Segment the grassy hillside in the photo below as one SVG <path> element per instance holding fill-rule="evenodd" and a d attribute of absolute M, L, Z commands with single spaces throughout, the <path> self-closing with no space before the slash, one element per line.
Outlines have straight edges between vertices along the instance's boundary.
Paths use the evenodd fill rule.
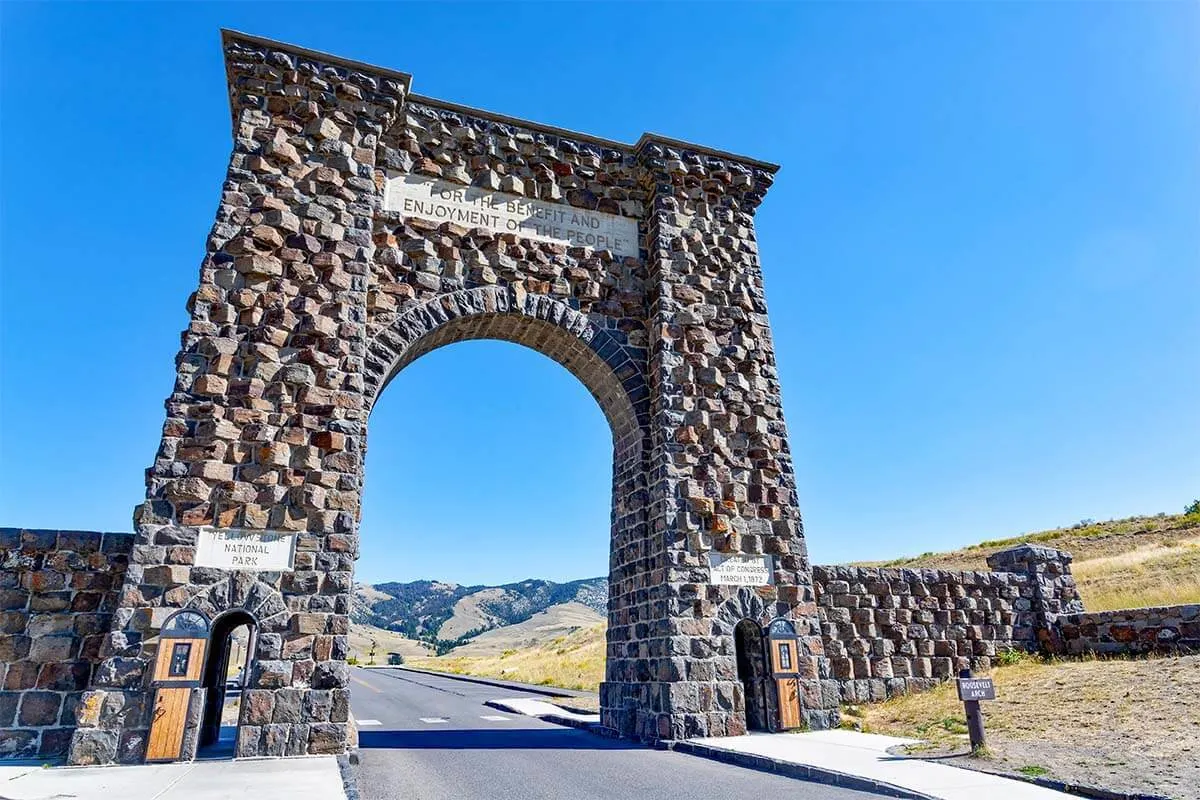
<path fill-rule="evenodd" d="M 579 629 L 533 646 L 522 647 L 514 646 L 495 653 L 483 652 L 479 655 L 455 655 L 460 652 L 469 652 L 470 644 L 441 657 L 409 660 L 407 664 L 411 666 L 461 674 L 483 676 L 595 692 L 603 678 L 605 658 L 605 624 Z M 498 629 L 492 634 L 499 634 L 505 629 Z"/>
<path fill-rule="evenodd" d="M 865 564 L 869 566 L 898 567 L 930 567 L 957 570 L 987 570 L 986 557 L 996 551 L 1027 542 L 1069 551 L 1074 557 L 1072 568 L 1086 609 L 1096 611 L 1123 608 L 1200 602 L 1200 512 L 1182 515 L 1162 515 L 1101 522 L 1085 521 L 1074 526 L 1026 534 L 1006 539 L 986 541 L 945 553 L 925 553 L 919 556 Z"/>
<path fill-rule="evenodd" d="M 478 635 L 451 651 L 448 655 L 456 657 L 470 657 L 497 656 L 509 650 L 525 650 L 549 644 L 556 650 L 560 645 L 554 643 L 579 631 L 591 629 L 605 623 L 605 617 L 589 607 L 573 602 L 555 605 L 522 622 L 493 629 Z"/>
<path fill-rule="evenodd" d="M 349 655 L 362 664 L 386 664 L 388 652 L 400 653 L 407 660 L 425 657 L 432 655 L 432 647 L 426 643 L 408 638 L 394 631 L 387 630 L 368 625 L 353 623 L 348 637 Z M 374 649 L 374 658 L 370 655 Z"/>
<path fill-rule="evenodd" d="M 559 604 L 578 603 L 604 613 L 607 603 L 607 578 L 599 577 L 562 583 L 534 579 L 500 586 L 470 586 L 429 580 L 357 586 L 351 612 L 352 622 L 396 631 L 411 639 L 425 641 L 440 652 L 444 652 L 487 630 L 523 622 L 539 612 Z"/>

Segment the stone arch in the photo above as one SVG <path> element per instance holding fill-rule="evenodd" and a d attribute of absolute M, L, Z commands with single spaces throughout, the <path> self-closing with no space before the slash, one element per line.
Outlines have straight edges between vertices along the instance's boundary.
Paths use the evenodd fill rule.
<path fill-rule="evenodd" d="M 408 94 L 409 75 L 227 31 L 225 53 L 235 136 L 227 175 L 180 346 L 160 444 L 147 476 L 146 502 L 136 511 L 137 541 L 71 749 L 73 764 L 140 760 L 145 751 L 152 652 L 140 646 L 166 612 L 185 603 L 214 612 L 242 606 L 260 619 L 254 722 L 239 730 L 239 756 L 344 753 L 349 733 L 347 648 L 367 417 L 386 383 L 412 359 L 450 342 L 490 337 L 526 345 L 562 363 L 594 394 L 614 433 L 614 467 L 607 679 L 601 687 L 601 723 L 614 733 L 654 740 L 739 733 L 729 712 L 731 630 L 742 617 L 790 616 L 814 659 L 822 652 L 759 260 L 753 214 L 772 183 L 775 165 L 649 134 L 632 146 Z M 195 562 L 197 531 L 207 527 L 272 531 L 297 539 L 289 571 L 250 576 Z M 529 208 L 534 229 L 483 209 L 449 215 L 388 203 L 388 181 L 407 174 L 432 191 L 435 181 L 479 189 L 518 209 Z M 769 554 L 771 583 L 737 591 L 712 577 L 712 551 L 729 556 Z M 805 719 L 815 728 L 836 723 L 836 693 L 824 693 L 815 669 L 804 679 Z M 605 242 L 556 225 L 536 237 L 538 211 L 576 226 L 635 221 L 634 233 Z"/>
<path fill-rule="evenodd" d="M 223 579 L 209 585 L 194 588 L 191 595 L 182 607 L 202 611 L 212 623 L 222 616 L 235 612 L 245 613 L 255 620 L 259 631 L 285 630 L 288 624 L 290 612 L 279 588 L 266 581 L 260 573 L 229 572 L 224 574 Z"/>
<path fill-rule="evenodd" d="M 764 631 L 776 614 L 776 607 L 774 603 L 768 603 L 750 587 L 740 587 L 719 605 L 716 616 L 721 635 L 732 636 L 735 626 L 744 619 L 756 622 Z"/>
<path fill-rule="evenodd" d="M 588 388 L 608 420 L 616 443 L 648 427 L 648 396 L 644 363 L 613 334 L 562 301 L 505 287 L 491 286 L 451 292 L 410 308 L 401 314 L 369 342 L 365 362 L 364 383 L 367 407 L 371 409 L 388 382 L 408 364 L 432 350 L 455 342 L 479 339 L 497 339 L 524 345 L 562 364 Z"/>

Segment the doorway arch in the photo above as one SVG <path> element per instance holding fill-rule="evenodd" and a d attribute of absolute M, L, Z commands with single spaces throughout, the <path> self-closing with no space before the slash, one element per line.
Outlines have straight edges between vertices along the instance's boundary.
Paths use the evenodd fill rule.
<path fill-rule="evenodd" d="M 770 729 L 767 694 L 769 684 L 763 630 L 754 620 L 743 619 L 735 626 L 734 633 L 737 676 L 743 687 L 746 730 L 766 731 Z"/>
<path fill-rule="evenodd" d="M 232 752 L 235 746 L 237 726 L 223 726 L 222 723 L 229 692 L 236 692 L 240 700 L 244 695 L 253 662 L 258 621 L 252 614 L 242 609 L 232 609 L 219 615 L 211 624 L 208 650 L 201 685 L 206 691 L 198 744 L 201 753 L 207 749 L 210 754 Z M 248 628 L 244 655 L 238 656 L 233 645 L 234 634 L 241 627 Z M 229 673 L 239 659 L 241 668 L 236 677 L 236 686 L 230 686 Z M 232 731 L 222 729 L 233 727 Z"/>

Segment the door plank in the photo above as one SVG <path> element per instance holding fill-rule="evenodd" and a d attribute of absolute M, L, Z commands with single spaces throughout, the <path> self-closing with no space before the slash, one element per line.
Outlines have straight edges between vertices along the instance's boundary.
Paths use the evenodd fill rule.
<path fill-rule="evenodd" d="M 178 758 L 181 750 L 184 726 L 186 720 L 188 700 L 192 691 L 187 688 L 159 688 L 156 693 L 154 709 L 154 717 L 151 724 L 150 739 L 147 747 L 146 760 L 169 760 Z"/>

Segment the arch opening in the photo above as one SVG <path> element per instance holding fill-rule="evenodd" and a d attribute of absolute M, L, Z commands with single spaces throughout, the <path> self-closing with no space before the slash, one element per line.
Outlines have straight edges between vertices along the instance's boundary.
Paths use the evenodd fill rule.
<path fill-rule="evenodd" d="M 386 386 L 407 366 L 425 354 L 454 343 L 476 340 L 491 340 L 518 344 L 560 364 L 587 388 L 605 416 L 612 438 L 612 465 L 605 680 L 624 683 L 633 679 L 633 662 L 624 643 L 632 638 L 630 615 L 621 613 L 640 586 L 637 579 L 647 557 L 646 536 L 647 470 L 643 460 L 649 450 L 645 350 L 629 346 L 624 332 L 601 328 L 588 317 L 562 303 L 543 297 L 520 298 L 510 290 L 493 287 L 458 292 L 408 310 L 375 334 L 368 346 L 364 381 L 369 415 Z"/>
<path fill-rule="evenodd" d="M 765 639 L 762 628 L 755 622 L 749 619 L 744 619 L 736 625 L 734 631 L 737 674 L 743 688 L 745 721 L 747 730 L 769 731 L 769 719 L 767 697 L 769 680 L 765 648 Z"/>
<path fill-rule="evenodd" d="M 235 748 L 239 717 L 244 711 L 242 700 L 248 677 L 252 672 L 255 646 L 255 634 L 259 624 L 253 615 L 239 608 L 221 614 L 212 622 L 201 686 L 206 690 L 198 744 L 200 757 L 226 757 L 232 755 Z"/>

